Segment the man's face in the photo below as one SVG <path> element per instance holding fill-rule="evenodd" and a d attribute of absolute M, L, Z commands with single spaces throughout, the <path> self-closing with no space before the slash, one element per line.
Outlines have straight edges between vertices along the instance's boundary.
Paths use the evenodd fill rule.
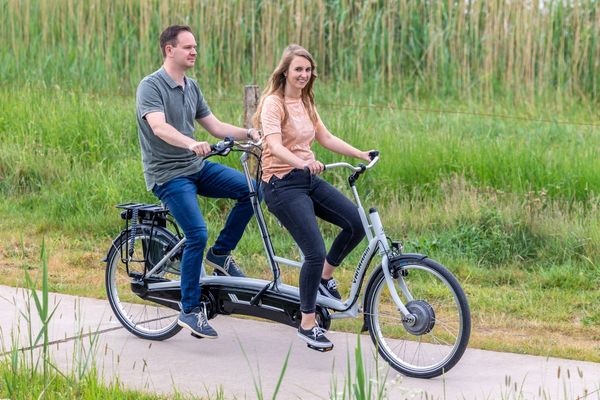
<path fill-rule="evenodd" d="M 186 31 L 181 31 L 177 37 L 177 45 L 173 46 L 167 44 L 166 49 L 167 57 L 170 58 L 173 63 L 183 69 L 188 69 L 194 67 L 197 56 L 196 49 L 197 45 L 193 34 Z"/>

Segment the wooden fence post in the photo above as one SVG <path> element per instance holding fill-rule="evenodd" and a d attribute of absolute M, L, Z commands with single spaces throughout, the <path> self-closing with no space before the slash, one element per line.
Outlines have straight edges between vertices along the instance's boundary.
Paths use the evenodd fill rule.
<path fill-rule="evenodd" d="M 244 127 L 249 128 L 253 127 L 252 122 L 252 117 L 256 111 L 258 104 L 260 96 L 259 91 L 259 87 L 256 85 L 246 85 L 244 88 Z"/>
<path fill-rule="evenodd" d="M 259 89 L 257 85 L 246 85 L 244 88 L 244 127 L 249 128 L 253 127 L 252 118 L 257 109 L 260 96 Z M 252 157 L 250 157 L 249 162 L 249 167 L 252 174 L 258 178 L 258 172 L 259 164 L 258 159 L 260 156 L 260 150 L 256 149 L 252 151 L 257 155 L 258 158 Z"/>

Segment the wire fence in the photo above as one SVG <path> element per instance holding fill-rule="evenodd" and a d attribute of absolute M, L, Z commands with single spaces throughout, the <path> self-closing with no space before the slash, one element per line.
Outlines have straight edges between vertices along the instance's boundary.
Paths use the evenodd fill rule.
<path fill-rule="evenodd" d="M 435 108 L 428 108 L 400 106 L 393 104 L 372 104 L 350 103 L 337 103 L 319 102 L 319 108 L 323 109 L 327 108 L 376 109 L 387 110 L 399 112 L 406 112 L 457 115 L 484 118 L 527 121 L 526 122 L 550 124 L 570 126 L 600 127 L 600 121 L 583 121 L 557 120 L 516 115 L 487 112 L 479 112 L 459 110 Z M 230 103 L 228 104 L 240 103 L 240 99 L 236 98 L 218 98 L 210 100 L 211 103 Z"/>

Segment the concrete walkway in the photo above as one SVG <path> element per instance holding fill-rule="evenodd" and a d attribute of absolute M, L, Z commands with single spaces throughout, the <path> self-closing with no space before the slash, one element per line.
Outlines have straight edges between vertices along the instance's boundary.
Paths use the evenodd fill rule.
<path fill-rule="evenodd" d="M 265 398 L 272 398 L 288 352 L 290 358 L 276 399 L 315 399 L 344 398 L 341 394 L 348 379 L 354 379 L 354 357 L 358 335 L 330 331 L 327 336 L 335 343 L 334 351 L 321 353 L 309 349 L 297 339 L 293 328 L 268 322 L 220 316 L 210 322 L 221 335 L 218 340 L 196 339 L 184 331 L 164 342 L 153 342 L 139 339 L 122 328 L 113 315 L 107 301 L 63 295 L 50 294 L 50 303 L 58 307 L 50 323 L 52 358 L 64 372 L 85 366 L 85 355 L 91 352 L 99 372 L 108 383 L 117 378 L 126 387 L 156 393 L 178 393 L 215 398 L 221 392 L 224 399 L 257 399 L 256 385 Z M 372 378 L 386 375 L 385 388 L 390 399 L 600 399 L 600 364 L 587 362 L 468 349 L 459 363 L 445 376 L 427 380 L 404 377 L 391 370 L 381 358 L 376 366 L 373 345 L 368 335 L 360 335 L 365 367 Z M 28 325 L 37 334 L 40 324 L 35 308 L 27 291 L 0 285 L 0 346 L 4 353 L 14 347 L 28 347 Z M 33 322 L 28 324 L 23 315 L 31 315 Z"/>

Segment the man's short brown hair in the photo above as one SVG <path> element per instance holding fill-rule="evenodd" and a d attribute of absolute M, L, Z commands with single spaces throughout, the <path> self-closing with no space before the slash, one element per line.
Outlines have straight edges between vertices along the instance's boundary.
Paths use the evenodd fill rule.
<path fill-rule="evenodd" d="M 181 25 L 171 25 L 162 32 L 160 36 L 160 45 L 163 56 L 163 58 L 166 57 L 166 45 L 177 46 L 177 38 L 179 34 L 184 31 L 188 32 L 193 33 L 189 26 Z"/>

